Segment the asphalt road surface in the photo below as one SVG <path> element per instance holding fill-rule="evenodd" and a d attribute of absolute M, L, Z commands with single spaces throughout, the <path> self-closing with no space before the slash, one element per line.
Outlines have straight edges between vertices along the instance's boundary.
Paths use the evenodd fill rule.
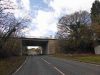
<path fill-rule="evenodd" d="M 87 63 L 77 62 L 78 61 L 64 60 L 62 59 L 49 56 L 29 56 L 28 59 L 27 59 L 25 64 L 16 71 L 13 75 L 100 75 L 100 66 L 98 65 L 91 64 Z"/>

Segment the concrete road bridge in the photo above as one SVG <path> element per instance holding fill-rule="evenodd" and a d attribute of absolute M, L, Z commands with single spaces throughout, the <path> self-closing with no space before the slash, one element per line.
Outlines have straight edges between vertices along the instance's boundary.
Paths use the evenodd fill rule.
<path fill-rule="evenodd" d="M 58 49 L 56 45 L 57 43 L 57 39 L 43 38 L 13 38 L 16 39 L 19 41 L 19 48 L 21 52 L 20 51 L 21 56 L 22 54 L 26 54 L 27 52 L 27 46 L 40 46 L 42 49 L 42 54 L 54 54 L 57 48 L 58 50 L 59 48 Z M 100 54 L 100 40 L 94 48 L 95 54 Z M 62 41 L 64 41 L 63 39 Z M 12 38 L 11 37 L 11 39 L 12 39 Z"/>
<path fill-rule="evenodd" d="M 26 51 L 25 51 L 27 46 L 38 46 L 42 47 L 42 54 L 54 54 L 55 52 L 55 47 L 56 39 L 52 39 L 38 38 L 20 38 L 21 48 L 21 53 L 23 54 L 24 52 L 24 55 Z"/>
<path fill-rule="evenodd" d="M 54 54 L 56 49 L 56 45 L 55 47 L 57 39 L 52 39 L 46 38 L 48 39 L 42 38 L 22 38 L 20 39 L 21 45 L 21 50 L 22 52 L 21 53 L 27 52 L 25 51 L 27 46 L 41 46 L 42 48 L 42 54 Z M 98 42 L 96 46 L 95 45 L 94 50 L 95 54 L 100 54 L 100 40 L 98 40 Z M 63 39 L 62 41 L 64 41 Z"/>

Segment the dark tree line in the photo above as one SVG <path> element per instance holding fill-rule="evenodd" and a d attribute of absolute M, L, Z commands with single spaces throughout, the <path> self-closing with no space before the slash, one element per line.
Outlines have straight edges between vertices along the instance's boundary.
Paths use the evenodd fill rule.
<path fill-rule="evenodd" d="M 100 34 L 100 2 L 97 0 L 95 0 L 95 1 L 92 6 L 91 11 L 91 13 L 89 13 L 86 11 L 82 11 L 76 12 L 72 14 L 68 15 L 66 15 L 60 18 L 58 24 L 58 31 L 56 35 L 56 37 L 59 41 L 58 42 L 59 48 L 60 46 L 60 51 L 66 53 L 94 53 L 94 39 L 95 39 L 99 38 Z"/>

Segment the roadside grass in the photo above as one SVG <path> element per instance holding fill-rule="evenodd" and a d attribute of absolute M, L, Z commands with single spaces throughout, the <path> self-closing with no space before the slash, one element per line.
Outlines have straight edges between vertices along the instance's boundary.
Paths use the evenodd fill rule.
<path fill-rule="evenodd" d="M 4 59 L 0 59 L 0 75 L 11 75 L 20 65 L 24 62 L 26 57 L 24 56 L 16 56 L 12 57 Z"/>
<path fill-rule="evenodd" d="M 52 56 L 57 57 L 65 59 L 73 60 L 83 62 L 95 64 L 99 64 L 100 66 L 100 55 L 96 55 L 88 54 L 56 54 Z"/>

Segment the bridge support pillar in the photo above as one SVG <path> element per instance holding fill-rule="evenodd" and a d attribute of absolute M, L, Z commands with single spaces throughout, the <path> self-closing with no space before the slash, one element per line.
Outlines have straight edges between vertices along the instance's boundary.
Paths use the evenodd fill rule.
<path fill-rule="evenodd" d="M 21 57 L 23 54 L 27 54 L 27 47 L 23 45 L 23 43 L 21 39 L 20 42 L 21 43 L 20 46 L 20 53 Z"/>
<path fill-rule="evenodd" d="M 20 45 L 21 49 L 20 47 L 20 54 L 22 57 L 22 50 L 23 50 L 22 46 L 23 48 L 22 44 L 22 40 L 20 40 L 21 44 Z"/>
<path fill-rule="evenodd" d="M 47 54 L 54 54 L 55 52 L 55 48 L 56 50 L 55 45 L 55 40 L 49 40 L 48 43 L 47 50 Z"/>

